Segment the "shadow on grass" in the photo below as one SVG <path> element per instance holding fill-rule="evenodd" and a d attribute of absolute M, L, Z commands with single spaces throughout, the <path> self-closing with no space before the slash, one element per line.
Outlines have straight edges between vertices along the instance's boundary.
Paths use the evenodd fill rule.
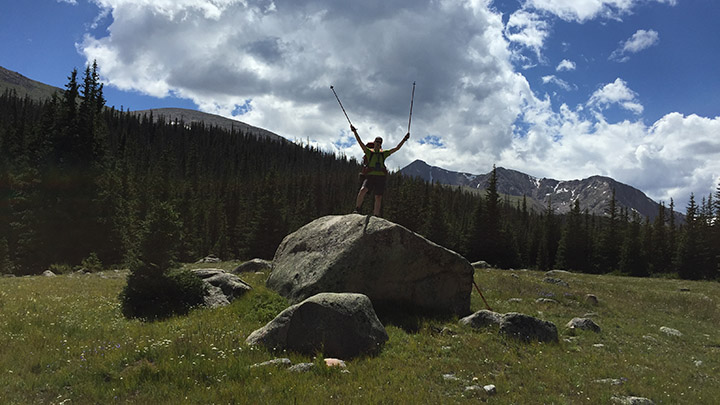
<path fill-rule="evenodd" d="M 423 310 L 411 306 L 392 303 L 386 303 L 374 306 L 376 313 L 380 321 L 385 325 L 392 325 L 401 329 L 408 333 L 418 333 L 426 323 L 442 323 L 454 320 L 454 315 L 433 311 Z"/>

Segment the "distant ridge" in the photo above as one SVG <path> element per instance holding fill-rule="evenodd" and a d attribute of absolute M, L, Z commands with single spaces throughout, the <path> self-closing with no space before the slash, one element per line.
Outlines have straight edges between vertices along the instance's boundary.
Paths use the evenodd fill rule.
<path fill-rule="evenodd" d="M 575 200 L 579 198 L 581 210 L 587 209 L 591 214 L 603 216 L 608 214 L 613 188 L 616 194 L 616 202 L 619 207 L 624 207 L 638 212 L 641 217 L 653 219 L 658 215 L 660 205 L 649 198 L 642 191 L 608 177 L 594 176 L 580 180 L 561 181 L 545 178 L 537 178 L 518 171 L 497 167 L 498 193 L 514 196 L 524 196 L 543 207 L 547 207 L 549 201 L 556 213 L 562 214 L 570 211 Z M 441 184 L 461 186 L 483 190 L 487 187 L 491 173 L 477 175 L 452 171 L 429 165 L 421 160 L 416 160 L 399 171 L 403 175 L 422 178 L 427 181 L 434 181 Z M 676 212 L 676 217 L 682 221 L 682 215 Z"/>
<path fill-rule="evenodd" d="M 206 125 L 219 127 L 231 131 L 233 130 L 252 134 L 257 137 L 262 137 L 284 142 L 289 142 L 288 140 L 270 131 L 257 127 L 255 127 L 240 121 L 227 118 L 221 116 L 183 108 L 160 108 L 156 109 L 152 109 L 132 111 L 132 114 L 140 115 L 152 113 L 155 122 L 162 118 L 167 122 L 174 122 L 188 124 L 196 122 L 202 122 Z"/>
<path fill-rule="evenodd" d="M 28 78 L 16 72 L 12 71 L 0 66 L 0 93 L 4 92 L 8 89 L 16 91 L 19 97 L 25 97 L 26 95 L 33 99 L 40 100 L 50 99 L 55 92 L 62 92 L 63 89 L 48 85 Z"/>
<path fill-rule="evenodd" d="M 144 110 L 132 111 L 130 113 L 139 115 L 152 113 L 155 121 L 162 117 L 167 121 L 176 122 L 182 122 L 189 124 L 195 122 L 202 122 L 206 124 L 220 127 L 229 131 L 234 130 L 252 134 L 258 137 L 262 137 L 284 142 L 290 141 L 270 131 L 250 125 L 240 121 L 226 118 L 221 116 L 183 108 L 160 108 Z M 36 100 L 45 100 L 51 98 L 54 93 L 63 93 L 63 89 L 48 85 L 28 78 L 17 72 L 12 71 L 0 66 L 0 95 L 7 89 L 16 91 L 19 97 L 27 96 Z"/>

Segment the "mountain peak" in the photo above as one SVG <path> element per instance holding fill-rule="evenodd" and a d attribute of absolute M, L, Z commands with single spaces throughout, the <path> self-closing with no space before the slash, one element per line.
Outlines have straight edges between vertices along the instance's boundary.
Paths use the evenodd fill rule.
<path fill-rule="evenodd" d="M 536 202 L 536 206 L 545 207 L 550 203 L 555 212 L 561 214 L 569 212 L 578 198 L 582 210 L 588 209 L 591 214 L 602 216 L 606 215 L 614 191 L 617 205 L 637 212 L 643 217 L 654 218 L 658 213 L 660 206 L 641 191 L 631 186 L 619 182 L 609 177 L 597 175 L 579 180 L 562 181 L 548 178 L 540 179 L 512 169 L 496 167 L 499 193 L 511 196 L 526 197 Z M 473 175 L 473 174 L 455 172 L 429 165 L 421 160 L 416 160 L 399 171 L 403 175 L 420 178 L 426 181 L 449 185 L 461 186 L 482 190 L 487 188 L 491 173 Z"/>

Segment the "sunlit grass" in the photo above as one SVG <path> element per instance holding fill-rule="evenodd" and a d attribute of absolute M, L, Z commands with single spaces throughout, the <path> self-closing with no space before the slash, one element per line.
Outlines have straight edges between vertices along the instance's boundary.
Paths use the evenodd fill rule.
<path fill-rule="evenodd" d="M 561 334 L 559 344 L 524 344 L 502 336 L 492 329 L 477 331 L 458 324 L 456 319 L 419 319 L 412 330 L 386 322 L 389 339 L 379 356 L 348 360 L 348 372 L 323 367 L 322 357 L 270 352 L 244 345 L 245 338 L 287 306 L 287 301 L 263 287 L 267 274 L 248 274 L 241 277 L 255 289 L 226 308 L 196 310 L 187 315 L 149 324 L 122 317 L 117 296 L 125 282 L 126 273 L 111 271 L 92 274 L 0 279 L 0 403 L 320 403 L 339 401 L 346 403 L 448 403 L 480 400 L 495 403 L 609 403 L 613 396 L 643 396 L 660 403 L 714 403 L 720 396 L 720 283 L 570 274 L 556 275 L 570 284 L 569 288 L 543 282 L 544 273 L 528 271 L 481 270 L 474 277 L 495 312 L 520 312 L 554 322 Z M 280 367 L 249 367 L 276 357 L 289 357 L 293 363 L 312 362 L 317 365 L 307 373 L 291 373 Z M 602 332 L 570 331 L 563 327 L 571 318 L 588 314 L 602 327 Z M 682 337 L 671 336 L 659 331 L 663 325 L 681 331 Z M 485 308 L 478 294 L 473 291 L 472 310 Z M 491 397 L 479 387 L 494 383 L 498 392 Z M 598 306 L 585 301 L 586 293 L 598 296 Z M 232 269 L 237 262 L 202 266 Z M 558 303 L 536 303 L 540 297 L 555 299 Z"/>

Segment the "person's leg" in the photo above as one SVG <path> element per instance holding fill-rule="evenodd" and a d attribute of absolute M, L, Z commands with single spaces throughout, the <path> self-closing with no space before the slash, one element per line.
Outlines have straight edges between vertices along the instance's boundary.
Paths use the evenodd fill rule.
<path fill-rule="evenodd" d="M 356 201 L 356 211 L 359 213 L 365 196 L 368 191 L 368 189 L 363 183 L 363 187 L 359 190 Z"/>
<path fill-rule="evenodd" d="M 386 180 L 386 176 L 375 176 L 374 186 L 373 190 L 375 194 L 374 216 L 379 217 L 381 212 L 382 198 L 384 193 Z"/>
<path fill-rule="evenodd" d="M 380 215 L 382 199 L 382 195 L 375 195 L 374 214 L 374 216 L 379 217 Z"/>

